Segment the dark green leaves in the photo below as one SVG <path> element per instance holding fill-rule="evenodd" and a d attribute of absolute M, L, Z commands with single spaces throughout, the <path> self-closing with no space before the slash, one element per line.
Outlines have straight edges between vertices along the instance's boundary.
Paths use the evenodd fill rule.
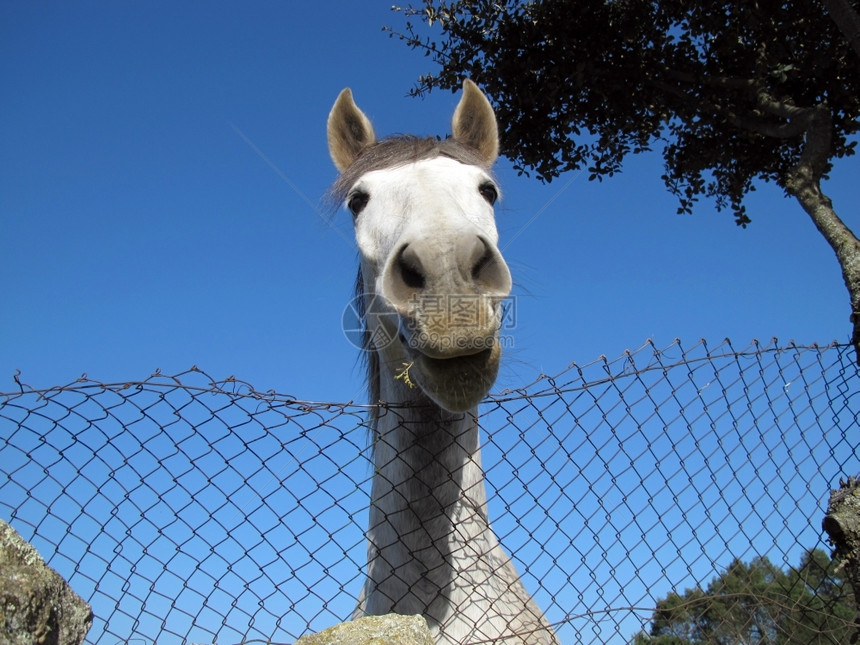
<path fill-rule="evenodd" d="M 835 566 L 823 551 L 812 550 L 805 553 L 799 566 L 783 571 L 762 556 L 746 563 L 736 559 L 704 588 L 687 589 L 683 594 L 672 592 L 660 601 L 652 617 L 650 631 L 635 636 L 634 645 L 819 645 L 848 643 L 854 628 L 851 590 L 838 574 Z"/>
<path fill-rule="evenodd" d="M 833 134 L 826 159 L 851 154 L 860 108 L 860 62 L 821 5 L 804 1 L 712 2 L 617 0 L 612 2 L 553 0 L 529 2 L 436 2 L 425 0 L 422 8 L 408 11 L 404 39 L 411 48 L 422 50 L 440 67 L 437 72 L 420 77 L 416 94 L 438 87 L 457 90 L 465 75 L 476 81 L 494 100 L 501 129 L 502 151 L 519 168 L 549 182 L 563 172 L 584 168 L 594 180 L 620 172 L 625 156 L 655 147 L 664 151 L 666 185 L 679 199 L 679 212 L 688 213 L 700 197 L 712 198 L 718 207 L 732 210 L 739 225 L 750 223 L 742 201 L 756 181 L 775 182 L 785 188 L 786 177 L 801 160 L 809 111 L 825 105 L 831 114 Z"/>

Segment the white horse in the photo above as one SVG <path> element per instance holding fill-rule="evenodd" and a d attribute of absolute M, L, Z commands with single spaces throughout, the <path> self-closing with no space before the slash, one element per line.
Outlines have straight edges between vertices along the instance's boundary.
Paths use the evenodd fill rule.
<path fill-rule="evenodd" d="M 492 642 L 557 644 L 555 634 L 525 588 L 489 524 L 484 476 L 481 465 L 477 406 L 496 379 L 501 353 L 499 340 L 501 302 L 510 294 L 511 276 L 498 248 L 493 206 L 500 192 L 489 170 L 498 155 L 497 126 L 491 104 L 475 84 L 466 79 L 453 119 L 453 139 L 398 137 L 377 141 L 369 119 L 355 106 L 350 89 L 342 90 L 329 115 L 327 129 L 330 153 L 341 174 L 332 191 L 352 212 L 361 259 L 356 291 L 362 296 L 371 403 L 380 403 L 372 420 L 374 472 L 368 533 L 368 574 L 354 617 L 391 613 L 424 615 L 438 643 L 453 644 Z"/>

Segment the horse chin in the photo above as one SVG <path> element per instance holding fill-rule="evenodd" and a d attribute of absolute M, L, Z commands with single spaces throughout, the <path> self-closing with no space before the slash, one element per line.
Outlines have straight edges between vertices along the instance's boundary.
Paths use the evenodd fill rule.
<path fill-rule="evenodd" d="M 436 405 L 449 412 L 462 413 L 473 409 L 487 394 L 495 381 L 500 363 L 501 351 L 498 343 L 494 342 L 490 348 L 475 353 L 447 358 L 434 358 L 417 351 L 410 352 L 411 365 L 409 374 L 411 379 Z"/>

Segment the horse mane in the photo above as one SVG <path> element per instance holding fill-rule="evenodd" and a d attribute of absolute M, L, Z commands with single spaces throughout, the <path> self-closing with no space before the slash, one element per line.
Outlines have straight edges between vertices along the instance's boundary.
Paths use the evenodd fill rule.
<path fill-rule="evenodd" d="M 371 431 L 371 446 L 375 440 L 375 431 L 379 414 L 380 390 L 380 367 L 378 354 L 373 346 L 372 337 L 366 321 L 366 307 L 362 272 L 359 264 L 355 285 L 355 295 L 353 302 L 359 317 L 361 328 L 361 361 L 364 363 L 367 375 L 368 393 L 368 402 L 370 406 L 369 419 Z"/>

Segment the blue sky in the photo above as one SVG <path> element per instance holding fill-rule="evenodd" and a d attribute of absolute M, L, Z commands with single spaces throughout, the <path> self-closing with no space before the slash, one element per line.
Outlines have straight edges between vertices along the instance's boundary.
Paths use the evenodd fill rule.
<path fill-rule="evenodd" d="M 434 71 L 430 61 L 382 32 L 381 26 L 403 24 L 388 2 L 334 2 L 177 3 L 3 3 L 0 25 L 0 83 L 4 89 L 0 138 L 0 275 L 4 285 L 0 322 L 0 391 L 14 390 L 13 374 L 34 387 L 50 387 L 86 375 L 105 382 L 143 379 L 157 368 L 171 374 L 196 365 L 218 379 L 233 375 L 254 385 L 311 400 L 364 401 L 356 351 L 341 333 L 341 315 L 350 298 L 356 262 L 349 218 L 341 211 L 330 224 L 319 212 L 322 197 L 335 175 L 325 144 L 325 118 L 339 90 L 348 85 L 379 133 L 446 134 L 458 95 L 437 91 L 424 100 L 406 97 L 418 74 Z M 835 258 L 799 206 L 773 185 L 763 185 L 748 203 L 753 223 L 746 231 L 704 201 L 691 216 L 676 216 L 676 203 L 661 184 L 662 160 L 655 154 L 629 159 L 622 174 L 599 183 L 569 174 L 548 185 L 516 174 L 504 159 L 498 167 L 505 195 L 497 213 L 502 245 L 516 282 L 517 325 L 497 389 L 530 383 L 536 375 L 638 347 L 649 337 L 662 347 L 677 337 L 690 346 L 702 337 L 715 344 L 728 336 L 739 349 L 753 339 L 824 343 L 849 339 L 848 299 Z M 860 229 L 857 159 L 840 160 L 825 189 L 848 224 Z"/>

